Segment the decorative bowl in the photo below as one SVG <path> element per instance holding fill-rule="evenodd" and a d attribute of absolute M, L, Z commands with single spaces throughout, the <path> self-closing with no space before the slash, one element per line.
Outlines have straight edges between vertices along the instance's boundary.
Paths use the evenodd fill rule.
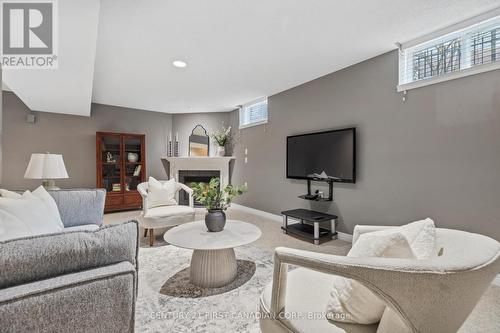
<path fill-rule="evenodd" d="M 137 153 L 128 153 L 127 157 L 128 161 L 128 162 L 133 163 L 137 162 L 139 157 Z"/>

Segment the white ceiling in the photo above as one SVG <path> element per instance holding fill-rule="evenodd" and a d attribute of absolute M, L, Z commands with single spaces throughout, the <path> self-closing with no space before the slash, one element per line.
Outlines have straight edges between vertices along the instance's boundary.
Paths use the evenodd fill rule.
<path fill-rule="evenodd" d="M 95 49 L 96 41 L 100 0 L 66 0 L 58 2 L 59 21 L 58 38 L 58 55 L 59 61 L 57 70 L 4 70 L 2 76 L 3 86 L 7 85 L 8 89 L 16 93 L 31 110 L 40 111 L 89 116 L 92 92 L 92 83 L 94 72 Z"/>
<path fill-rule="evenodd" d="M 500 6 L 500 0 L 227 0 L 196 1 L 192 0 L 101 0 L 96 45 L 95 74 L 87 63 L 93 59 L 93 46 L 86 42 L 82 44 L 78 38 L 68 38 L 61 32 L 60 49 L 79 49 L 68 56 L 71 67 L 60 68 L 61 74 L 57 80 L 47 70 L 36 73 L 52 92 L 43 102 L 38 100 L 28 105 L 34 109 L 66 113 L 83 108 L 90 114 L 90 99 L 83 88 L 81 94 L 76 94 L 76 87 L 87 88 L 89 77 L 93 77 L 92 102 L 171 113 L 229 111 L 239 105 L 261 97 L 271 95 L 394 49 L 396 42 L 404 42 Z M 24 95 L 36 94 L 35 84 L 27 84 L 28 77 L 19 76 L 16 82 L 29 86 Z M 94 20 L 88 19 L 86 36 L 91 40 L 96 24 Z M 171 64 L 176 58 L 188 62 L 188 67 L 183 69 L 175 68 Z M 80 0 L 81 6 L 95 7 L 94 1 Z M 7 80 L 8 86 L 17 93 L 16 86 Z M 74 103 L 74 108 L 66 106 Z"/>

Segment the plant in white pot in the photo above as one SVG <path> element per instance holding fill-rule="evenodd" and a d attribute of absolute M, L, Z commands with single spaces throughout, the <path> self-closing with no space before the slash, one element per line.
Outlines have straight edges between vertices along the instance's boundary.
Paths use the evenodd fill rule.
<path fill-rule="evenodd" d="M 210 134 L 210 136 L 217 145 L 216 154 L 221 157 L 225 156 L 225 148 L 230 139 L 231 127 L 225 128 L 223 125 L 221 129 Z"/>
<path fill-rule="evenodd" d="M 228 185 L 222 190 L 220 186 L 220 178 L 212 178 L 209 183 L 192 183 L 191 186 L 194 192 L 193 194 L 197 201 L 199 201 L 207 210 L 205 217 L 205 223 L 209 232 L 218 232 L 223 230 L 226 222 L 226 216 L 224 211 L 229 207 L 233 198 L 246 192 L 247 190 L 246 186 L 238 186 Z"/>

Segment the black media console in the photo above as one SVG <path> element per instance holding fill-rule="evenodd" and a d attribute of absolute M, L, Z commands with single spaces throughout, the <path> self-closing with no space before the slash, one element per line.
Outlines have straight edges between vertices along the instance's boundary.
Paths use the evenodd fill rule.
<path fill-rule="evenodd" d="M 336 215 L 332 215 L 305 209 L 295 209 L 281 212 L 283 216 L 283 226 L 281 227 L 284 233 L 288 233 L 312 240 L 317 246 L 321 240 L 326 238 L 331 239 L 337 239 L 337 234 L 335 224 L 338 217 Z M 330 223 L 330 229 L 320 227 L 320 223 Z M 287 223 L 290 218 L 300 221 L 292 224 Z"/>

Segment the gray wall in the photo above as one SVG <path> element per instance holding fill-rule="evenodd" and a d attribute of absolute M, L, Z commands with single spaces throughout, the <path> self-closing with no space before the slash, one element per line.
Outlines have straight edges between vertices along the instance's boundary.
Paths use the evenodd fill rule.
<path fill-rule="evenodd" d="M 233 154 L 237 157 L 233 172 L 233 184 L 248 182 L 249 192 L 236 201 L 242 204 L 274 213 L 290 208 L 303 207 L 338 214 L 340 218 L 339 231 L 351 233 L 355 224 L 378 224 L 395 225 L 430 216 L 441 226 L 479 232 L 500 239 L 500 70 L 408 91 L 406 103 L 396 91 L 397 77 L 397 53 L 391 52 L 270 97 L 269 102 L 269 123 L 235 132 L 237 139 Z M 180 155 L 187 155 L 188 135 L 198 122 L 211 131 L 219 128 L 222 122 L 238 128 L 238 113 L 172 115 L 94 104 L 91 118 L 47 113 L 37 113 L 37 124 L 25 124 L 25 114 L 30 111 L 13 93 L 3 92 L 3 188 L 34 188 L 39 181 L 23 180 L 23 174 L 31 153 L 47 151 L 63 153 L 71 179 L 58 182 L 63 187 L 95 186 L 95 131 L 133 132 L 146 134 L 148 174 L 160 178 L 166 177 L 160 158 L 166 151 L 166 137 L 170 131 L 180 133 Z M 356 184 L 335 184 L 335 201 L 331 203 L 316 203 L 298 199 L 306 190 L 305 182 L 285 179 L 285 136 L 292 134 L 352 126 L 358 127 L 358 164 Z M 244 163 L 244 148 L 248 148 L 248 164 Z"/>
<path fill-rule="evenodd" d="M 249 192 L 236 201 L 242 204 L 277 214 L 286 209 L 302 207 L 338 214 L 340 218 L 339 231 L 351 233 L 356 224 L 398 225 L 429 216 L 440 226 L 475 231 L 500 239 L 500 71 L 495 71 L 408 91 L 407 102 L 402 102 L 402 95 L 396 92 L 398 59 L 396 51 L 377 57 L 270 97 L 269 102 L 269 123 L 265 126 L 258 126 L 241 130 L 239 143 L 234 150 L 238 160 L 233 175 L 233 183 L 248 182 Z M 306 191 L 306 182 L 285 179 L 285 139 L 287 135 L 319 130 L 341 128 L 354 125 L 358 128 L 357 159 L 357 184 L 334 184 L 334 203 L 313 203 L 296 197 Z M 238 125 L 238 113 L 233 111 L 230 118 L 234 127 Z M 244 148 L 248 148 L 248 165 L 243 162 Z"/>
<path fill-rule="evenodd" d="M 227 112 L 219 113 L 204 113 L 182 114 L 173 114 L 172 117 L 173 138 L 175 141 L 175 133 L 179 132 L 179 156 L 188 156 L 188 147 L 189 137 L 193 129 L 196 125 L 201 124 L 209 133 L 220 129 L 222 125 L 227 126 L 229 125 L 230 117 L 229 119 L 230 114 Z M 211 142 L 210 149 L 210 155 L 214 154 L 215 150 L 213 142 Z"/>
<path fill-rule="evenodd" d="M 56 183 L 62 187 L 93 187 L 96 183 L 96 152 L 95 133 L 99 131 L 138 133 L 146 135 L 146 153 L 147 175 L 159 178 L 165 178 L 166 174 L 160 159 L 166 153 L 166 137 L 171 130 L 172 122 L 172 115 L 97 104 L 92 105 L 91 117 L 85 117 L 38 112 L 36 113 L 37 119 L 35 124 L 29 124 L 25 122 L 25 117 L 29 110 L 16 95 L 10 92 L 3 92 L 3 151 L 4 159 L 2 187 L 13 189 L 33 188 L 39 185 L 41 181 L 33 180 L 27 180 L 23 178 L 31 153 L 48 151 L 63 154 L 65 162 L 70 178 L 66 180 L 61 180 Z"/>
<path fill-rule="evenodd" d="M 3 159 L 2 161 L 3 154 L 2 150 L 3 136 L 3 131 L 2 127 L 3 121 L 3 111 L 2 109 L 3 105 L 2 98 L 3 100 L 2 81 L 2 67 L 0 64 L 0 185 L 2 182 L 2 175 Z"/>

